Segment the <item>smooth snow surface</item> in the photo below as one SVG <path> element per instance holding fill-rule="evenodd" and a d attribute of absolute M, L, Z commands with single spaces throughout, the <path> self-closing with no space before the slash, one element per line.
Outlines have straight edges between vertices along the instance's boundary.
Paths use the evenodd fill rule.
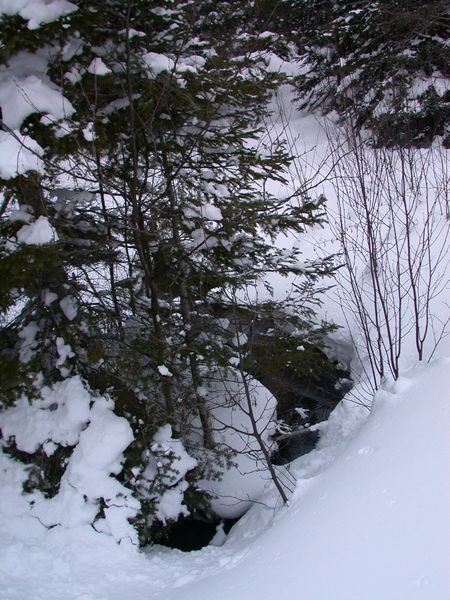
<path fill-rule="evenodd" d="M 370 418 L 332 466 L 311 480 L 300 479 L 290 508 L 279 513 L 270 529 L 262 533 L 247 548 L 247 555 L 231 573 L 218 573 L 213 580 L 206 579 L 181 591 L 164 596 L 164 600 L 208 598 L 214 600 L 275 599 L 281 592 L 287 597 L 309 600 L 447 600 L 450 587 L 450 480 L 448 476 L 450 453 L 450 360 L 427 368 L 420 368 L 396 385 L 392 391 L 379 392 Z M 240 543 L 237 531 L 229 543 Z M 245 524 L 238 533 L 245 536 Z"/>
<path fill-rule="evenodd" d="M 157 547 L 140 554 L 126 539 L 117 545 L 112 536 L 97 533 L 88 525 L 66 528 L 59 526 L 47 529 L 31 515 L 25 497 L 18 493 L 18 483 L 25 478 L 24 467 L 1 455 L 0 470 L 2 481 L 0 492 L 1 535 L 0 542 L 0 599 L 5 600 L 213 600 L 272 600 L 280 596 L 310 600 L 447 600 L 450 587 L 450 483 L 448 472 L 450 453 L 450 359 L 441 359 L 428 366 L 419 365 L 393 386 L 377 393 L 372 413 L 358 429 L 362 409 L 345 402 L 332 417 L 318 449 L 296 461 L 293 466 L 298 483 L 289 508 L 275 509 L 276 497 L 271 491 L 263 499 L 267 505 L 255 505 L 233 529 L 224 545 L 186 554 Z M 338 457 L 330 464 L 333 454 Z"/>

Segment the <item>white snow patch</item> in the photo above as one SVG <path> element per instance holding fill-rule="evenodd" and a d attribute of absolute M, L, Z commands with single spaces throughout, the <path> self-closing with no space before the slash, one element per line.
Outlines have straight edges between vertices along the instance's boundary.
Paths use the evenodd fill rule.
<path fill-rule="evenodd" d="M 42 297 L 43 301 L 46 306 L 50 306 L 53 302 L 57 300 L 58 297 L 56 293 L 50 291 L 50 290 L 47 289 L 42 292 Z"/>
<path fill-rule="evenodd" d="M 44 154 L 44 151 L 38 143 L 28 136 L 20 134 L 20 131 L 15 131 L 11 134 L 0 130 L 0 178 L 7 180 L 32 170 L 43 173 L 44 169 L 44 164 L 40 157 Z"/>
<path fill-rule="evenodd" d="M 75 298 L 69 295 L 63 298 L 59 303 L 61 309 L 66 317 L 69 321 L 73 321 L 76 317 L 78 313 L 78 305 Z"/>
<path fill-rule="evenodd" d="M 47 217 L 41 216 L 33 222 L 22 227 L 17 233 L 17 238 L 18 242 L 28 245 L 41 245 L 54 242 L 58 240 L 58 236 L 55 230 L 49 222 Z"/>
<path fill-rule="evenodd" d="M 218 567 L 212 577 L 193 582 L 164 596 L 164 600 L 192 600 L 219 595 L 221 600 L 271 599 L 278 597 L 281 585 L 286 596 L 296 597 L 300 588 L 303 600 L 345 600 L 352 599 L 377 600 L 387 597 L 412 600 L 446 600 L 450 586 L 448 559 L 450 552 L 450 481 L 447 475 L 450 450 L 448 427 L 450 420 L 450 360 L 416 368 L 408 375 L 411 385 L 388 402 L 378 402 L 368 420 L 343 447 L 332 465 L 317 472 L 315 468 L 322 458 L 320 449 L 298 460 L 297 467 L 298 485 L 289 508 L 281 510 L 275 517 L 271 508 L 256 505 L 233 529 L 223 548 L 237 551 L 246 548 L 246 555 L 226 574 Z"/>
<path fill-rule="evenodd" d="M 30 213 L 23 209 L 15 209 L 17 210 L 12 210 L 8 216 L 9 221 L 12 222 L 20 222 L 29 223 L 33 220 L 33 216 Z"/>
<path fill-rule="evenodd" d="M 88 67 L 87 71 L 91 74 L 98 76 L 103 76 L 113 72 L 106 65 L 100 57 L 95 57 L 92 61 Z"/>
<path fill-rule="evenodd" d="M 273 445 L 269 436 L 274 430 L 273 421 L 275 417 L 276 400 L 266 388 L 250 376 L 246 375 L 250 399 L 246 396 L 244 383 L 238 371 L 231 368 L 226 371 L 216 373 L 208 388 L 208 404 L 211 414 L 216 441 L 220 445 L 237 452 L 233 457 L 234 465 L 224 471 L 221 481 L 202 481 L 200 487 L 209 491 L 216 496 L 210 505 L 219 516 L 226 518 L 235 518 L 241 516 L 263 492 L 268 482 L 267 469 L 259 445 L 253 434 L 250 410 L 252 411 L 264 444 L 269 448 Z"/>
<path fill-rule="evenodd" d="M 156 516 L 160 521 L 175 520 L 181 515 L 187 516 L 189 512 L 184 503 L 184 493 L 187 489 L 188 485 L 184 478 L 188 472 L 197 466 L 197 460 L 191 457 L 186 451 L 181 440 L 172 438 L 172 427 L 168 424 L 159 428 L 153 438 L 151 448 L 152 453 L 149 457 L 149 463 L 144 472 L 144 478 L 151 483 L 156 477 L 159 482 L 168 487 L 163 493 L 155 497 Z"/>
<path fill-rule="evenodd" d="M 36 337 L 40 330 L 39 325 L 35 322 L 30 322 L 21 329 L 18 334 L 20 341 L 19 357 L 21 362 L 25 364 L 34 356 L 35 350 L 37 346 L 37 342 Z"/>
<path fill-rule="evenodd" d="M 156 74 L 158 74 L 164 71 L 172 71 L 175 65 L 174 61 L 169 57 L 163 54 L 152 52 L 148 52 L 142 56 L 143 60 L 147 67 Z"/>
<path fill-rule="evenodd" d="M 22 396 L 13 407 L 0 414 L 0 426 L 4 438 L 14 437 L 17 446 L 20 450 L 30 453 L 35 452 L 39 446 L 50 440 L 56 443 L 66 446 L 74 445 L 78 440 L 80 432 L 88 420 L 90 397 L 79 377 L 75 376 L 62 382 L 56 383 L 52 388 L 44 387 L 41 394 L 41 398 L 34 400 L 31 405 L 26 397 Z"/>
<path fill-rule="evenodd" d="M 238 332 L 232 339 L 231 341 L 232 345 L 236 347 L 236 348 L 240 348 L 243 346 L 248 343 L 248 337 L 245 333 L 241 332 Z"/>
<path fill-rule="evenodd" d="M 79 9 L 76 5 L 66 0 L 0 0 L 0 13 L 11 15 L 19 14 L 23 19 L 28 21 L 28 29 L 33 30 L 39 28 L 39 26 L 52 22 L 62 17 L 72 13 Z"/>
<path fill-rule="evenodd" d="M 2 108 L 3 122 L 12 130 L 19 129 L 25 119 L 33 113 L 47 113 L 56 121 L 71 116 L 74 112 L 73 106 L 58 90 L 53 88 L 51 84 L 44 81 L 35 75 L 29 75 L 25 77 L 19 77 L 6 73 L 0 73 L 0 104 Z"/>
<path fill-rule="evenodd" d="M 73 357 L 74 353 L 70 345 L 66 344 L 62 337 L 56 337 L 56 343 L 58 354 L 58 358 L 56 362 L 56 365 L 60 372 L 63 377 L 67 377 L 70 371 L 68 368 L 63 366 L 67 359 Z"/>
<path fill-rule="evenodd" d="M 164 365 L 159 365 L 157 368 L 158 371 L 161 376 L 168 377 L 172 377 L 173 375 L 168 368 Z"/>
<path fill-rule="evenodd" d="M 94 141 L 96 137 L 95 132 L 94 123 L 90 122 L 86 126 L 82 131 L 83 136 L 85 140 L 89 142 Z"/>

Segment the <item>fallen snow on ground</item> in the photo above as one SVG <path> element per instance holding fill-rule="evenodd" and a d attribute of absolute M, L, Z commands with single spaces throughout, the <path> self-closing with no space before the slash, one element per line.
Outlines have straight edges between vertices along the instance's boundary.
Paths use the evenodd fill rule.
<path fill-rule="evenodd" d="M 151 598 L 169 600 L 246 600 L 253 598 L 272 600 L 280 594 L 313 600 L 447 600 L 450 587 L 448 567 L 450 556 L 450 482 L 448 475 L 450 452 L 450 359 L 441 358 L 430 365 L 418 365 L 397 382 L 378 392 L 371 413 L 349 401 L 342 403 L 329 420 L 318 449 L 292 463 L 292 470 L 299 480 L 289 507 L 280 507 L 273 490 L 263 498 L 264 504 L 255 505 L 231 531 L 224 545 L 190 553 L 156 547 L 140 553 L 125 539 L 120 545 L 110 536 L 96 532 L 88 525 L 47 528 L 31 515 L 25 497 L 19 493 L 25 467 L 1 455 L 0 519 L 2 535 L 0 539 L 0 599 L 5 600 L 147 600 Z"/>

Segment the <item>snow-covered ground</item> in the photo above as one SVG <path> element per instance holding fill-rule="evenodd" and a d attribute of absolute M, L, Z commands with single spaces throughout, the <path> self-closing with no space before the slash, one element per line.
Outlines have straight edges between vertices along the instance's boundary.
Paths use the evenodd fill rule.
<path fill-rule="evenodd" d="M 299 481 L 289 507 L 280 508 L 272 491 L 245 515 L 230 533 L 224 545 L 189 553 L 155 547 L 143 554 L 128 544 L 119 545 L 109 536 L 97 533 L 89 526 L 45 528 L 37 519 L 27 516 L 28 506 L 18 489 L 23 467 L 4 457 L 1 462 L 0 595 L 1 600 L 145 600 L 152 598 L 168 600 L 206 599 L 211 600 L 272 600 L 281 594 L 306 600 L 446 600 L 450 589 L 450 481 L 448 470 L 450 455 L 450 359 L 440 358 L 429 365 L 415 366 L 394 385 L 377 393 L 370 416 L 363 408 L 344 402 L 332 415 L 318 449 L 294 462 L 292 468 Z"/>

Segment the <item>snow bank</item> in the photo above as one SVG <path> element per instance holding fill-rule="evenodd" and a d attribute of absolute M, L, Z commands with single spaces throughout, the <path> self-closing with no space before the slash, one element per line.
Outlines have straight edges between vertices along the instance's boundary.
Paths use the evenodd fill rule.
<path fill-rule="evenodd" d="M 229 573 L 216 573 L 213 579 L 206 579 L 164 596 L 164 600 L 191 600 L 213 596 L 224 600 L 273 599 L 278 597 L 281 589 L 289 597 L 300 597 L 304 600 L 378 600 L 382 598 L 401 600 L 446 600 L 450 586 L 449 560 L 450 556 L 450 481 L 448 475 L 450 452 L 449 424 L 450 420 L 450 360 L 442 360 L 429 367 L 420 365 L 399 383 L 377 394 L 372 414 L 331 467 L 316 476 L 308 477 L 308 468 L 304 469 L 290 507 L 281 511 L 273 524 L 250 542 L 241 540 L 251 524 L 267 526 L 266 509 L 255 506 L 232 533 L 227 543 L 237 548 L 248 542 L 246 557 Z"/>
<path fill-rule="evenodd" d="M 224 545 L 186 554 L 156 547 L 144 555 L 123 541 L 117 545 L 113 537 L 96 533 L 92 527 L 83 525 L 69 529 L 57 526 L 47 530 L 32 514 L 26 496 L 20 495 L 20 484 L 26 477 L 25 467 L 0 454 L 0 572 L 2 600 L 85 600 L 124 600 L 196 600 L 200 598 L 272 600 L 280 595 L 307 600 L 447 600 L 450 583 L 448 564 L 450 556 L 450 482 L 447 475 L 450 455 L 450 435 L 449 360 L 441 360 L 430 366 L 419 366 L 398 383 L 378 393 L 370 416 L 361 427 L 360 408 L 352 415 L 350 402 L 333 417 L 321 448 L 297 460 L 293 467 L 299 480 L 291 505 L 277 512 L 273 508 L 274 491 L 260 499 L 267 504 L 254 506 L 233 529 Z M 128 437 L 123 424 L 116 429 L 123 445 Z M 96 451 L 103 466 L 112 464 L 102 454 L 100 441 Z M 95 440 L 94 429 L 88 439 Z M 104 403 L 98 411 L 108 410 Z"/>

